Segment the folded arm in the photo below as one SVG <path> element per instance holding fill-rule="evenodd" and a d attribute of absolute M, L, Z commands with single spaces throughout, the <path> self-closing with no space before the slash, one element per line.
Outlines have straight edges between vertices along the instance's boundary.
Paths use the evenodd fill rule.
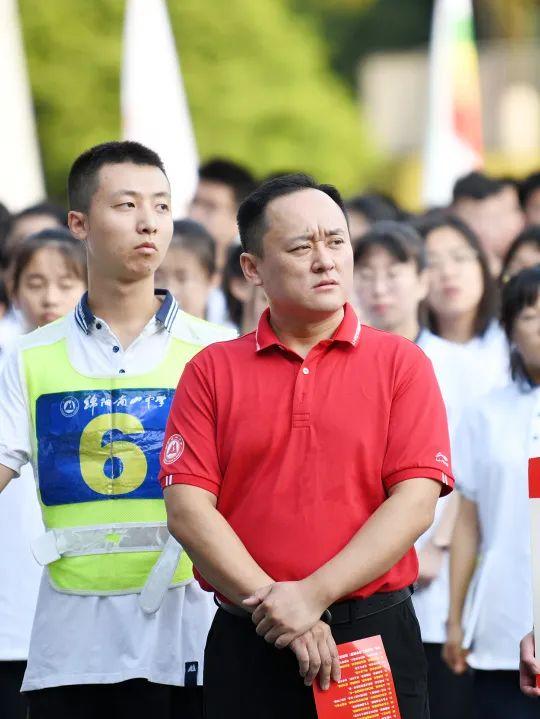
<path fill-rule="evenodd" d="M 432 479 L 416 478 L 401 482 L 390 489 L 389 497 L 356 533 L 345 547 L 330 560 L 309 576 L 299 582 L 280 582 L 258 591 L 243 604 L 255 607 L 252 620 L 257 624 L 257 632 L 278 647 L 284 647 L 314 624 L 328 606 L 373 581 L 387 572 L 400 560 L 432 522 L 436 503 L 440 492 L 440 484 Z"/>

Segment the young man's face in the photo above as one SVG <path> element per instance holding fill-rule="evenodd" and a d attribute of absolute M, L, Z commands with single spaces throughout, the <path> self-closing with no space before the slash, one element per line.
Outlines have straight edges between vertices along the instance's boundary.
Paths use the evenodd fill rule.
<path fill-rule="evenodd" d="M 75 235 L 86 242 L 88 252 L 89 270 L 96 269 L 103 275 L 126 281 L 134 281 L 153 274 L 164 258 L 172 236 L 173 226 L 170 208 L 170 189 L 168 180 L 159 168 L 153 166 L 123 163 L 105 165 L 99 170 L 97 187 L 92 197 L 88 213 L 70 212 L 70 228 Z"/>
<path fill-rule="evenodd" d="M 257 276 L 256 281 L 263 286 L 272 310 L 309 321 L 337 311 L 352 295 L 353 255 L 346 219 L 338 205 L 327 194 L 315 189 L 307 189 L 272 200 L 266 208 L 265 217 L 266 230 L 263 240 L 263 257 L 249 256 L 256 267 Z M 244 254 L 243 265 L 247 262 Z"/>
<path fill-rule="evenodd" d="M 188 213 L 190 218 L 202 224 L 220 246 L 226 247 L 230 245 L 238 234 L 236 218 L 237 204 L 233 189 L 224 183 L 201 179 L 199 183 Z"/>

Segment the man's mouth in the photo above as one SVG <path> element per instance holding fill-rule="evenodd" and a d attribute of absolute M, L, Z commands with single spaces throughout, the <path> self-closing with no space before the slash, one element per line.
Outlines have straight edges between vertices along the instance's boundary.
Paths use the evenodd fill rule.
<path fill-rule="evenodd" d="M 152 242 L 145 242 L 140 244 L 135 247 L 136 250 L 143 249 L 157 251 L 157 249 L 156 245 Z"/>

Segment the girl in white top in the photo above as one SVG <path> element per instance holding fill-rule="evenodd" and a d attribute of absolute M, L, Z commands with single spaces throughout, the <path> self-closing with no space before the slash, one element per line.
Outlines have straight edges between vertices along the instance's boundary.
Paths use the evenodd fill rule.
<path fill-rule="evenodd" d="M 422 238 L 411 226 L 400 222 L 382 221 L 375 224 L 362 238 L 355 249 L 355 290 L 361 313 L 367 323 L 375 327 L 401 335 L 417 343 L 431 359 L 446 404 L 451 437 L 464 401 L 462 379 L 467 370 L 463 354 L 457 346 L 437 336 L 421 326 L 422 304 L 429 290 L 429 281 Z M 441 660 L 441 650 L 446 637 L 445 626 L 448 610 L 448 549 L 455 513 L 455 501 L 450 497 L 438 503 L 433 527 L 416 543 L 419 560 L 419 578 L 413 601 L 420 625 L 429 666 L 428 674 L 431 715 L 438 719 L 455 718 L 466 719 L 470 716 L 472 688 L 468 676 L 458 677 L 450 673 Z"/>
<path fill-rule="evenodd" d="M 494 318 L 497 302 L 497 289 L 490 275 L 487 258 L 474 232 L 462 221 L 452 216 L 443 214 L 432 214 L 420 222 L 418 226 L 425 242 L 429 281 L 429 288 L 427 296 L 427 326 L 435 334 L 459 347 L 469 370 L 462 377 L 463 396 L 478 397 L 496 387 L 503 386 L 509 381 L 508 355 L 504 335 Z"/>
<path fill-rule="evenodd" d="M 20 689 L 26 665 L 32 624 L 42 570 L 33 557 L 30 548 L 30 541 L 43 532 L 40 509 L 36 496 L 34 480 L 30 465 L 26 465 L 19 480 L 10 484 L 2 495 L 0 506 L 0 543 L 2 547 L 0 554 L 0 706 L 3 719 L 26 716 L 26 707 Z M 63 227 L 42 231 L 22 241 L 18 249 L 11 272 L 12 281 L 11 296 L 14 306 L 19 310 L 28 331 L 55 320 L 71 311 L 86 288 L 86 260 L 83 246 Z"/>
<path fill-rule="evenodd" d="M 467 663 L 476 669 L 474 680 L 475 698 L 479 719 L 525 719 L 538 716 L 538 704 L 519 692 L 519 640 L 532 627 L 532 596 L 530 570 L 530 548 L 527 465 L 529 456 L 538 456 L 540 450 L 540 267 L 524 270 L 504 285 L 501 316 L 504 329 L 511 344 L 512 380 L 508 386 L 492 392 L 464 413 L 455 443 L 454 466 L 461 497 L 451 548 L 451 592 L 447 642 L 444 653 L 446 661 L 455 672 L 463 671 Z"/>

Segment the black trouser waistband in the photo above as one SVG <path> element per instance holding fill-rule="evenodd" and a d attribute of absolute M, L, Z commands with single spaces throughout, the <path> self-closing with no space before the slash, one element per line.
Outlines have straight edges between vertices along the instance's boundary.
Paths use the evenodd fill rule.
<path fill-rule="evenodd" d="M 332 604 L 321 618 L 331 625 L 347 623 L 374 615 L 389 609 L 407 600 L 413 594 L 412 586 L 391 592 L 384 592 L 376 593 L 367 598 L 352 599 Z M 251 616 L 249 612 L 237 606 L 222 602 L 215 598 L 216 605 L 231 615 L 247 619 Z"/>

